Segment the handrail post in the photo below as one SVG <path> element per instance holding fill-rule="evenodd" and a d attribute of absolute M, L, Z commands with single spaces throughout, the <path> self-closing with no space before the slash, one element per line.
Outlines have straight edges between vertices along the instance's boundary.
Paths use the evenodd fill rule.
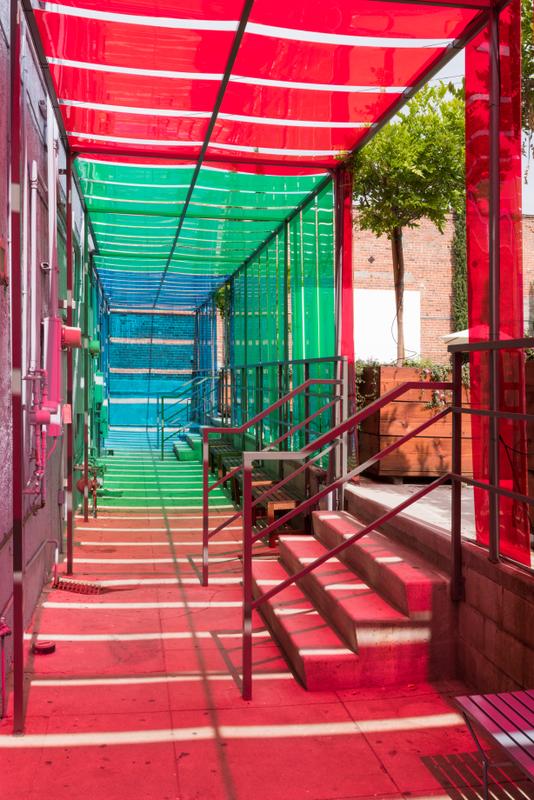
<path fill-rule="evenodd" d="M 247 374 L 247 367 L 241 368 L 241 423 L 245 423 L 248 417 L 248 397 Z M 246 436 L 243 431 L 242 438 L 242 451 L 246 450 L 245 446 Z"/>
<path fill-rule="evenodd" d="M 255 369 L 255 393 L 254 398 L 255 400 L 254 415 L 258 414 L 262 409 L 263 402 L 262 389 L 263 382 L 262 375 L 262 369 L 261 365 L 257 365 Z M 263 446 L 262 444 L 263 438 L 263 420 L 260 420 L 255 427 L 255 450 L 261 450 Z"/>
<path fill-rule="evenodd" d="M 309 386 L 304 395 L 304 417 L 307 421 L 310 415 L 310 390 Z M 310 483 L 310 470 L 306 469 L 304 477 L 304 491 L 306 500 L 310 495 L 311 490 Z M 304 437 L 305 445 L 308 445 L 310 441 L 310 426 L 308 421 L 304 428 Z M 310 365 L 308 361 L 304 365 L 304 382 L 308 381 L 310 377 Z M 309 518 L 306 518 L 306 527 L 308 527 Z"/>
<path fill-rule="evenodd" d="M 161 398 L 161 460 L 164 461 L 164 450 L 165 428 L 164 405 L 165 399 L 163 395 Z"/>
<path fill-rule="evenodd" d="M 202 447 L 203 479 L 203 496 L 202 519 L 202 586 L 208 586 L 209 572 L 209 555 L 208 551 L 209 541 L 209 435 L 208 431 L 203 430 Z"/>
<path fill-rule="evenodd" d="M 460 478 L 462 470 L 462 355 L 459 351 L 452 355 L 453 362 L 452 371 L 453 388 L 452 435 L 452 466 L 451 507 L 451 599 L 456 602 L 463 600 L 464 590 L 462 572 L 462 533 L 461 510 L 462 483 Z"/>
<path fill-rule="evenodd" d="M 341 381 L 341 404 L 340 402 L 338 412 L 341 422 L 349 418 L 349 396 L 348 373 L 348 358 L 342 357 L 339 367 L 339 377 Z M 348 431 L 341 435 L 339 447 L 336 450 L 336 478 L 346 474 L 348 465 Z M 336 493 L 336 504 L 337 510 L 342 510 L 344 506 L 344 502 L 345 484 L 342 484 Z"/>
<path fill-rule="evenodd" d="M 278 398 L 283 397 L 284 396 L 283 385 L 283 366 L 281 362 L 277 367 L 278 387 Z M 277 439 L 280 439 L 285 431 L 282 430 L 283 426 L 282 421 L 284 417 L 285 409 L 283 412 L 283 406 L 279 406 L 278 412 Z M 278 478 L 281 479 L 283 475 L 283 465 L 281 459 L 278 463 Z M 280 449 L 287 450 L 287 438 L 282 443 L 282 448 L 277 448 Z"/>
<path fill-rule="evenodd" d="M 242 644 L 242 696 L 244 700 L 250 700 L 252 695 L 252 604 L 253 600 L 252 591 L 252 462 L 248 454 L 244 453 L 243 458 L 243 621 Z"/>

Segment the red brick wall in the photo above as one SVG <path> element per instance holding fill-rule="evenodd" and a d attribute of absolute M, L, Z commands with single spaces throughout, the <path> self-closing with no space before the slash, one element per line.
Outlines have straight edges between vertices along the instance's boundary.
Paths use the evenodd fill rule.
<path fill-rule="evenodd" d="M 452 219 L 448 219 L 443 235 L 430 221 L 423 221 L 418 228 L 404 231 L 404 247 L 407 289 L 421 292 L 421 356 L 438 362 L 447 361 L 447 352 L 442 337 L 453 330 L 452 315 L 452 284 L 451 245 L 453 233 Z M 357 289 L 393 289 L 390 241 L 385 237 L 378 238 L 368 231 L 363 231 L 355 227 L 353 243 L 354 284 Z M 534 216 L 524 216 L 523 234 L 525 321 L 530 319 L 534 333 Z"/>
<path fill-rule="evenodd" d="M 529 215 L 523 217 L 523 265 L 525 313 L 526 329 L 529 335 L 534 335 L 534 215 Z"/>

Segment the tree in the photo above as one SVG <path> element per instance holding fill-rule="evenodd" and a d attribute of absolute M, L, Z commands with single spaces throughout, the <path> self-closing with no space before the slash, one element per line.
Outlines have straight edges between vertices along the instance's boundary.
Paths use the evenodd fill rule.
<path fill-rule="evenodd" d="M 423 218 L 429 219 L 443 232 L 446 216 L 452 209 L 462 206 L 464 194 L 464 92 L 447 83 L 423 88 L 399 115 L 376 135 L 352 160 L 354 199 L 358 212 L 357 224 L 363 229 L 371 230 L 376 236 L 386 235 L 391 241 L 396 307 L 397 337 L 397 363 L 401 365 L 405 357 L 403 316 L 404 278 L 403 228 L 415 228 Z"/>
<path fill-rule="evenodd" d="M 526 138 L 526 148 L 529 152 L 534 149 L 533 141 L 534 127 L 534 16 L 532 0 L 521 0 L 521 52 L 522 74 L 521 88 L 522 92 L 522 125 Z"/>

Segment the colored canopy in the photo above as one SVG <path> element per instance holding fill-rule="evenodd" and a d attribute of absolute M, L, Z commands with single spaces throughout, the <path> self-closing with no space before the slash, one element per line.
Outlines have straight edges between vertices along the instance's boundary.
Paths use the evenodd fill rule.
<path fill-rule="evenodd" d="M 335 3 L 267 0 L 140 0 L 70 0 L 42 3 L 35 13 L 71 150 L 81 155 L 76 163 L 98 245 L 97 268 L 112 305 L 195 307 L 262 244 L 307 196 L 327 181 L 330 171 L 400 106 L 414 86 L 465 43 L 488 0 L 469 1 L 467 9 L 443 1 L 435 5 L 369 0 L 339 0 Z"/>

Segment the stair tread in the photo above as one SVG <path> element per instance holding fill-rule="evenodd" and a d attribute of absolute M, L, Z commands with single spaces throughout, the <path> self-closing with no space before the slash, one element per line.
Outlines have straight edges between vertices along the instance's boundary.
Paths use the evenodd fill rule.
<path fill-rule="evenodd" d="M 445 575 L 432 568 L 420 557 L 400 544 L 389 539 L 377 530 L 373 530 L 353 544 L 366 553 L 379 563 L 384 565 L 401 576 L 405 583 L 437 582 L 449 581 Z M 320 512 L 313 512 L 317 519 L 327 523 L 337 534 L 347 538 L 362 530 L 366 526 L 347 512 Z"/>
<path fill-rule="evenodd" d="M 348 647 L 328 624 L 295 583 L 283 590 L 273 598 L 267 601 L 277 618 L 279 624 L 290 638 L 301 658 L 318 655 L 346 659 L 358 659 L 357 655 Z M 253 566 L 253 582 L 263 592 L 268 591 L 275 583 L 280 583 L 289 575 L 278 561 L 257 561 Z"/>
<path fill-rule="evenodd" d="M 410 624 L 409 618 L 389 603 L 357 574 L 345 566 L 338 558 L 334 557 L 314 570 L 310 577 L 334 600 L 356 624 Z M 328 550 L 319 541 L 310 537 L 304 540 L 281 535 L 280 542 L 283 546 L 280 554 L 284 559 L 284 549 L 288 551 L 303 568 L 313 560 L 325 554 Z"/>

